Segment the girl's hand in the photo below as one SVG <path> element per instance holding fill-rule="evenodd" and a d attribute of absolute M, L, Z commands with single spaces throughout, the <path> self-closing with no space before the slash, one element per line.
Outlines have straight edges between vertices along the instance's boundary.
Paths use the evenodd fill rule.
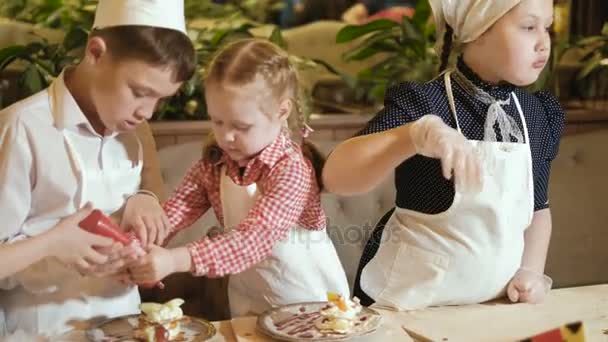
<path fill-rule="evenodd" d="M 453 174 L 456 188 L 462 191 L 475 193 L 480 191 L 482 186 L 481 166 L 480 161 L 472 145 L 461 133 L 445 124 L 440 117 L 433 115 L 426 115 L 413 123 L 410 129 L 410 135 L 417 153 L 424 156 L 432 158 L 437 158 L 441 160 L 443 174 L 446 179 L 451 179 Z"/>
<path fill-rule="evenodd" d="M 513 277 L 507 287 L 507 295 L 512 302 L 539 303 L 542 301 L 551 288 L 552 284 L 552 279 L 546 275 L 524 268 L 520 268 Z"/>
<path fill-rule="evenodd" d="M 95 247 L 100 248 L 110 248 L 114 243 L 112 239 L 92 234 L 80 228 L 77 224 L 92 212 L 93 207 L 89 204 L 87 205 L 74 214 L 64 218 L 54 227 L 45 233 L 48 239 L 49 256 L 53 256 L 57 258 L 65 264 L 74 265 L 79 268 L 86 269 L 96 265 L 107 263 L 109 257 L 97 251 Z"/>
<path fill-rule="evenodd" d="M 123 215 L 121 225 L 123 227 L 132 227 L 136 233 L 143 247 L 149 247 L 153 244 L 161 245 L 164 241 L 170 232 L 171 228 L 169 221 L 160 204 L 156 198 L 147 194 L 136 194 L 128 199 Z"/>
<path fill-rule="evenodd" d="M 136 261 L 129 266 L 129 272 L 131 276 L 131 280 L 135 283 L 139 284 L 152 283 L 156 283 L 172 273 L 178 272 L 177 261 L 172 250 L 167 249 L 157 246 L 151 246 L 147 254 Z"/>

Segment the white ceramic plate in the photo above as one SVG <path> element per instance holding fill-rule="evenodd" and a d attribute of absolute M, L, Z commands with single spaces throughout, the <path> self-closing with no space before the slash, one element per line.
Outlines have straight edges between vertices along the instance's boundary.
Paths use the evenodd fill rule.
<path fill-rule="evenodd" d="M 133 336 L 133 332 L 138 326 L 139 315 L 130 315 L 128 316 L 118 317 L 101 323 L 86 331 L 86 335 L 89 340 L 96 342 L 118 342 L 137 341 Z M 181 324 L 181 330 L 182 334 L 179 339 L 173 340 L 181 342 L 200 342 L 208 340 L 215 335 L 216 331 L 213 325 L 208 321 L 196 318 L 185 316 L 185 320 Z"/>
<path fill-rule="evenodd" d="M 342 334 L 334 332 L 321 331 L 316 328 L 314 322 L 321 319 L 320 310 L 327 306 L 328 302 L 313 302 L 311 303 L 304 303 L 294 304 L 273 309 L 265 312 L 258 317 L 257 324 L 258 329 L 263 333 L 273 338 L 284 341 L 342 341 L 374 332 L 380 326 L 382 319 L 381 315 L 375 311 L 364 306 L 357 317 L 357 321 L 352 331 L 347 334 Z"/>

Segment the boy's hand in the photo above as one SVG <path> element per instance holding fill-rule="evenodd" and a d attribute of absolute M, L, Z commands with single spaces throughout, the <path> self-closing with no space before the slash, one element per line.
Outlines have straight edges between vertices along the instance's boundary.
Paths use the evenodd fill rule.
<path fill-rule="evenodd" d="M 132 227 L 136 233 L 143 247 L 149 247 L 153 244 L 161 245 L 164 241 L 170 232 L 171 228 L 169 221 L 160 204 L 155 197 L 145 194 L 137 194 L 128 198 L 121 223 L 121 227 Z"/>
<path fill-rule="evenodd" d="M 92 234 L 80 228 L 77 224 L 92 212 L 92 205 L 88 204 L 86 206 L 75 213 L 61 220 L 55 227 L 44 233 L 49 238 L 48 247 L 48 254 L 55 257 L 65 264 L 70 265 L 85 269 L 100 264 L 108 263 L 108 256 L 99 252 L 99 248 L 110 248 L 114 243 L 112 239 Z"/>

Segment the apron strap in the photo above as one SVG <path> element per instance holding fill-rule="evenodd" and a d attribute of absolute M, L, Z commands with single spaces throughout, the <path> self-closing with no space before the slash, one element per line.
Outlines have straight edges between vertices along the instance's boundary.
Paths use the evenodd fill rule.
<path fill-rule="evenodd" d="M 75 168 L 79 176 L 80 185 L 79 190 L 79 203 L 82 205 L 86 197 L 87 192 L 86 171 L 82 160 L 79 154 L 76 150 L 69 135 L 72 133 L 65 129 L 63 129 L 63 135 L 65 144 L 67 148 L 68 154 L 72 160 Z"/>
<path fill-rule="evenodd" d="M 446 72 L 445 72 L 444 76 L 446 91 L 448 98 L 450 108 L 456 123 L 456 127 L 458 131 L 462 134 L 457 115 L 454 98 L 452 90 L 451 81 L 450 74 L 451 76 L 452 71 L 448 71 Z"/>
<path fill-rule="evenodd" d="M 133 132 L 135 140 L 137 141 L 138 149 L 138 161 L 136 167 L 140 167 L 140 165 L 143 169 L 143 159 L 144 157 L 143 146 L 140 139 L 137 136 L 135 132 Z"/>
<path fill-rule="evenodd" d="M 529 143 L 530 142 L 528 129 L 527 124 L 522 108 L 518 99 L 518 98 L 514 92 L 511 93 L 511 94 L 513 98 L 521 120 L 524 132 L 524 135 L 525 139 L 524 143 Z"/>

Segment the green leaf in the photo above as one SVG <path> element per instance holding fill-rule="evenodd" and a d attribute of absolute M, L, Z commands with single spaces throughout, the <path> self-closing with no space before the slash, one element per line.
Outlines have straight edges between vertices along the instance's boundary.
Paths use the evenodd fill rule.
<path fill-rule="evenodd" d="M 33 60 L 36 65 L 38 65 L 39 69 L 41 73 L 43 72 L 47 74 L 52 77 L 56 77 L 59 73 L 55 70 L 55 66 L 52 61 L 49 60 L 37 58 Z"/>
<path fill-rule="evenodd" d="M 598 36 L 590 36 L 592 37 L 587 37 L 582 39 L 578 41 L 578 45 L 581 46 L 583 46 L 595 44 L 606 40 L 607 39 L 606 37 Z"/>
<path fill-rule="evenodd" d="M 421 28 L 425 27 L 427 23 L 429 18 L 432 14 L 431 6 L 428 0 L 418 0 L 417 4 L 415 8 L 415 13 L 412 19 L 413 24 L 417 27 Z"/>
<path fill-rule="evenodd" d="M 372 34 L 360 43 L 355 49 L 363 49 L 374 45 L 380 42 L 387 40 L 397 40 L 400 36 L 400 30 L 397 26 L 393 28 L 388 30 L 379 31 Z"/>
<path fill-rule="evenodd" d="M 228 34 L 228 30 L 218 30 L 213 36 L 210 43 L 211 43 L 212 46 L 218 46 L 221 42 Z"/>
<path fill-rule="evenodd" d="M 608 22 L 604 23 L 604 25 L 602 29 L 602 35 L 607 36 L 608 36 Z"/>
<path fill-rule="evenodd" d="M 85 46 L 88 38 L 88 33 L 80 27 L 74 27 L 68 32 L 64 38 L 63 45 L 66 51 L 71 51 L 71 50 Z"/>
<path fill-rule="evenodd" d="M 363 60 L 383 51 L 373 46 L 369 46 L 361 49 L 358 49 L 350 51 L 345 54 L 343 58 L 347 61 L 359 60 Z"/>
<path fill-rule="evenodd" d="M 430 42 L 434 42 L 434 39 L 431 38 L 435 35 L 436 29 L 435 25 L 432 23 L 430 24 L 429 24 L 424 27 L 423 34 L 426 40 Z"/>
<path fill-rule="evenodd" d="M 401 25 L 403 32 L 404 37 L 410 39 L 418 41 L 424 41 L 424 38 L 420 30 L 415 27 L 410 18 L 406 17 L 403 17 L 402 23 Z"/>
<path fill-rule="evenodd" d="M 342 28 L 337 34 L 336 39 L 336 43 L 343 43 L 348 42 L 367 34 L 376 31 L 380 31 L 389 29 L 393 27 L 398 26 L 398 24 L 391 20 L 385 19 L 380 19 L 368 23 L 363 25 L 348 25 Z"/>
<path fill-rule="evenodd" d="M 30 55 L 34 55 L 44 51 L 45 45 L 41 42 L 35 41 L 26 45 L 26 53 Z"/>
<path fill-rule="evenodd" d="M 30 64 L 25 70 L 22 76 L 22 80 L 23 84 L 29 92 L 29 94 L 33 94 L 38 92 L 44 88 L 45 82 L 43 76 L 38 69 L 35 64 Z"/>
<path fill-rule="evenodd" d="M 602 60 L 602 56 L 598 54 L 596 54 L 588 63 L 587 62 L 577 76 L 577 80 L 580 80 L 585 78 L 591 74 L 600 64 Z"/>
<path fill-rule="evenodd" d="M 403 49 L 396 41 L 399 35 L 399 28 L 396 27 L 390 30 L 377 32 L 373 34 L 356 47 L 344 53 L 342 57 L 345 61 L 356 60 L 362 60 L 381 52 L 398 53 Z"/>
<path fill-rule="evenodd" d="M 283 49 L 287 49 L 287 44 L 282 35 L 279 27 L 275 27 L 272 32 L 269 38 L 270 41 Z"/>
<path fill-rule="evenodd" d="M 375 100 L 375 101 L 381 102 L 384 98 L 385 93 L 386 89 L 386 84 L 377 84 L 372 87 L 369 92 L 368 97 Z"/>
<path fill-rule="evenodd" d="M 315 63 L 324 67 L 330 72 L 341 77 L 344 81 L 349 87 L 354 88 L 357 82 L 356 78 L 337 69 L 335 67 L 328 63 L 322 60 L 318 59 L 312 59 Z"/>
<path fill-rule="evenodd" d="M 25 46 L 21 45 L 10 46 L 2 49 L 0 49 L 0 71 L 4 70 L 11 62 L 25 54 L 27 50 Z"/>

